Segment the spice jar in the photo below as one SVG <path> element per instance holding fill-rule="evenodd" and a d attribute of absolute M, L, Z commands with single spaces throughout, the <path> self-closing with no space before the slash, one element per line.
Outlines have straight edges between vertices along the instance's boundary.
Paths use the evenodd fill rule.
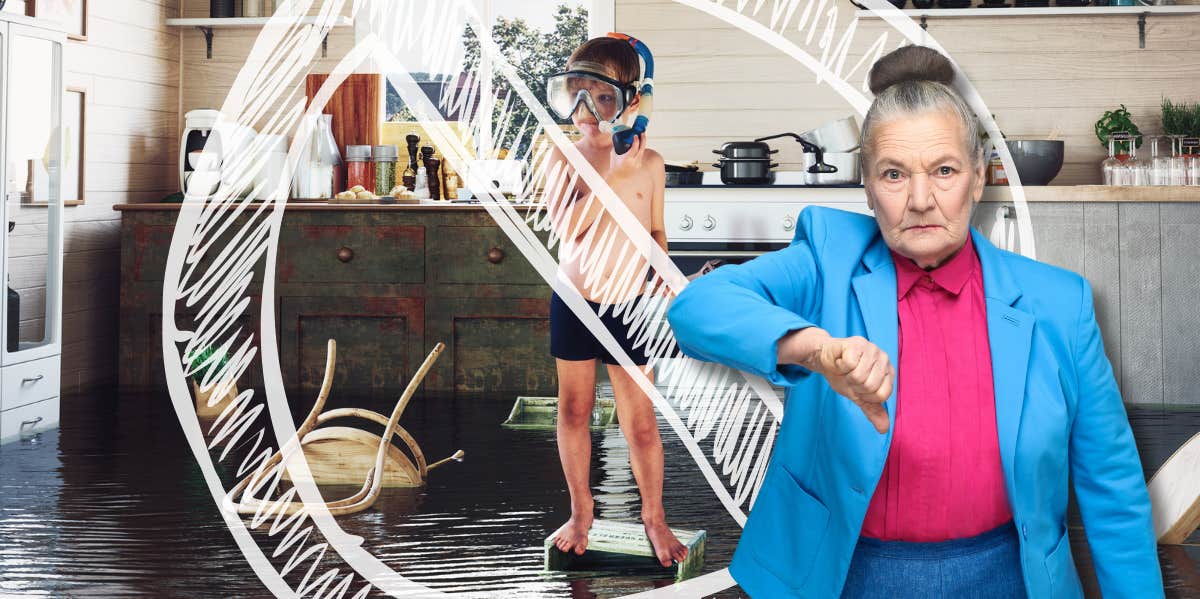
<path fill-rule="evenodd" d="M 374 187 L 376 196 L 390 195 L 392 189 L 395 185 L 396 164 L 398 156 L 397 148 L 393 145 L 378 145 L 373 147 L 373 156 L 375 175 Z"/>
<path fill-rule="evenodd" d="M 1007 185 L 1008 181 L 1001 157 L 997 151 L 993 149 L 988 165 L 986 173 L 986 183 L 992 185 Z"/>
<path fill-rule="evenodd" d="M 375 166 L 372 162 L 372 146 L 366 145 L 350 145 L 346 147 L 347 163 L 347 187 L 352 188 L 357 185 L 361 185 L 365 189 L 375 190 Z"/>

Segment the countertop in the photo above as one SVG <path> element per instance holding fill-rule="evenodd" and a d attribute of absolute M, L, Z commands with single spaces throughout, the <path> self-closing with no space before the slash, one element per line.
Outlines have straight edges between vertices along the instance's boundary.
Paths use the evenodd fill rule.
<path fill-rule="evenodd" d="M 1200 202 L 1200 186 L 1139 186 L 1135 187 L 1092 185 L 1075 186 L 1026 186 L 1022 189 L 1027 202 Z M 712 200 L 721 199 L 728 194 L 738 192 L 743 199 L 760 198 L 776 199 L 781 195 L 811 192 L 816 200 L 862 201 L 863 192 L 861 187 L 731 186 L 688 186 L 684 187 L 671 187 L 666 190 L 666 198 L 703 198 Z M 349 210 L 368 211 L 386 211 L 401 210 L 466 211 L 483 210 L 483 205 L 445 202 L 424 201 L 420 204 L 334 204 L 312 201 L 291 201 L 286 206 L 287 210 L 341 211 Z M 179 210 L 183 205 L 179 203 L 155 203 L 117 204 L 112 207 L 119 211 L 133 211 L 152 210 L 166 211 Z M 986 186 L 983 198 L 985 202 L 1013 202 L 1013 195 L 1009 186 Z M 532 204 L 513 204 L 520 209 Z"/>

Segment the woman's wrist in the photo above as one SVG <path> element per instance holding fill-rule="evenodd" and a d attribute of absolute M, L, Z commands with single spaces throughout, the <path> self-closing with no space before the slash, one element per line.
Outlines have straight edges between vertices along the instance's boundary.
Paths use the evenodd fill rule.
<path fill-rule="evenodd" d="M 826 331 L 814 325 L 805 328 L 789 332 L 779 341 L 777 353 L 777 363 L 782 364 L 797 364 L 814 371 L 819 371 L 821 347 L 833 337 Z"/>

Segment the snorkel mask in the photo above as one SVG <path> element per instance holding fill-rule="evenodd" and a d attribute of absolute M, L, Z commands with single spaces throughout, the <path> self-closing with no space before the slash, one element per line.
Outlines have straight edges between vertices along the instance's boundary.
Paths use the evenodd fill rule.
<path fill-rule="evenodd" d="M 547 81 L 547 102 L 551 110 L 561 119 L 569 119 L 581 102 L 596 118 L 601 131 L 612 134 L 614 150 L 618 155 L 626 153 L 631 147 L 635 137 L 646 130 L 652 108 L 653 80 L 653 57 L 645 43 L 622 33 L 609 33 L 607 36 L 628 41 L 645 63 L 641 82 L 623 83 L 608 76 L 609 71 L 604 65 L 586 61 L 573 62 L 569 70 L 551 76 Z M 639 92 L 642 96 L 633 125 L 628 125 L 619 121 Z"/>

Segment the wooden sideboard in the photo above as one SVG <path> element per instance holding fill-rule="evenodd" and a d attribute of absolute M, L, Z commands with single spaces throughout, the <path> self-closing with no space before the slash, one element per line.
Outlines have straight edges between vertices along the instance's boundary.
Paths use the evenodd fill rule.
<path fill-rule="evenodd" d="M 360 397 L 396 398 L 428 351 L 439 341 L 448 347 L 424 382 L 424 392 L 512 392 L 553 395 L 557 385 L 554 361 L 549 354 L 549 287 L 483 209 L 476 206 L 343 206 L 289 204 L 283 217 L 275 275 L 274 312 L 281 371 L 287 389 L 314 395 L 323 375 L 327 338 L 337 339 L 338 354 L 334 392 L 349 391 Z M 161 389 L 165 386 L 161 346 L 163 273 L 180 206 L 176 204 L 134 204 L 115 207 L 122 212 L 119 385 L 124 388 Z M 263 269 L 258 268 L 249 293 L 252 304 L 239 324 L 248 332 L 258 331 Z M 262 373 L 252 369 L 239 382 L 239 386 L 261 388 Z"/>

